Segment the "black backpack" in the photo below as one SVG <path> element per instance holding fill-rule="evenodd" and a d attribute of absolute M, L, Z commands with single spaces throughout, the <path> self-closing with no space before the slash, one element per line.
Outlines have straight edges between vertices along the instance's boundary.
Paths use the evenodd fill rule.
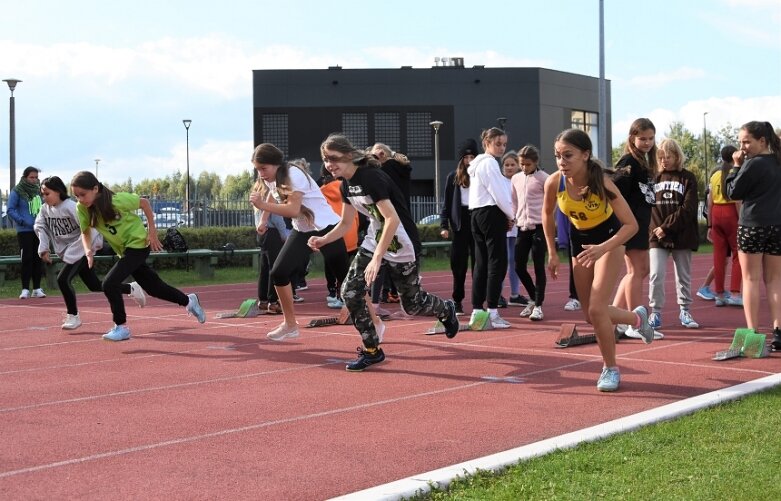
<path fill-rule="evenodd" d="M 166 230 L 166 234 L 162 242 L 163 248 L 168 252 L 185 252 L 189 249 L 186 240 L 176 227 L 170 227 Z"/>

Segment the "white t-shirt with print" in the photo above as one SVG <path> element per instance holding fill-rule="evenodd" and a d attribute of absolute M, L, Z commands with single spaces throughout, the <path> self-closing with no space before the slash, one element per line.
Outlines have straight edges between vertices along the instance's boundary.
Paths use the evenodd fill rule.
<path fill-rule="evenodd" d="M 308 222 L 304 216 L 302 215 L 292 219 L 292 224 L 294 229 L 300 232 L 308 232 L 321 230 L 331 225 L 337 224 L 341 217 L 335 213 L 325 198 L 316 182 L 297 167 L 291 166 L 289 168 L 290 187 L 292 192 L 300 192 L 303 194 L 302 201 L 302 206 L 307 207 L 314 215 L 314 224 Z M 282 202 L 280 197 L 276 188 L 276 182 L 265 182 L 271 191 L 272 195 L 278 203 Z"/>

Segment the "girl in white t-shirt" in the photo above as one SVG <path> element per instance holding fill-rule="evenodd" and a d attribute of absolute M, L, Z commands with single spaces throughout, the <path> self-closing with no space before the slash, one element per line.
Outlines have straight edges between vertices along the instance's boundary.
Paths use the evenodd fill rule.
<path fill-rule="evenodd" d="M 264 143 L 257 146 L 252 157 L 252 162 L 264 184 L 259 192 L 253 192 L 250 196 L 250 203 L 265 213 L 258 226 L 258 234 L 265 232 L 268 214 L 272 213 L 292 219 L 293 229 L 284 244 L 271 270 L 271 278 L 274 284 L 284 316 L 283 323 L 267 334 L 268 338 L 277 341 L 297 337 L 299 333 L 295 317 L 291 278 L 309 258 L 312 252 L 307 242 L 310 237 L 324 235 L 338 223 L 340 219 L 328 203 L 314 179 L 298 167 L 284 161 L 284 153 L 271 143 Z M 333 271 L 340 286 L 347 272 L 348 266 L 347 252 L 343 239 L 339 239 L 321 249 L 325 262 Z"/>

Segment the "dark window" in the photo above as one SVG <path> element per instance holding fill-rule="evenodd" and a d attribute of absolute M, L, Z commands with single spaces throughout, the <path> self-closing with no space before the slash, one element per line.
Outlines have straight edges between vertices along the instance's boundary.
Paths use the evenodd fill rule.
<path fill-rule="evenodd" d="M 364 149 L 368 147 L 368 113 L 342 113 L 342 131 L 350 140 L 355 147 L 360 149 Z"/>
<path fill-rule="evenodd" d="M 379 112 L 374 114 L 375 134 L 375 143 L 379 142 L 385 144 L 395 151 L 401 151 L 401 134 L 400 113 L 390 112 Z"/>
<path fill-rule="evenodd" d="M 592 155 L 599 158 L 600 152 L 598 151 L 599 147 L 598 135 L 599 125 L 598 114 L 592 112 L 577 110 L 571 110 L 571 127 L 580 129 L 586 132 L 592 141 L 593 148 Z"/>
<path fill-rule="evenodd" d="M 273 144 L 281 150 L 282 150 L 287 157 L 289 147 L 288 140 L 288 114 L 263 114 L 262 119 L 262 141 Z"/>
<path fill-rule="evenodd" d="M 419 157 L 428 158 L 433 157 L 432 138 L 433 130 L 430 125 L 431 119 L 431 113 L 427 112 L 411 112 L 406 114 L 406 122 L 407 128 L 406 132 L 407 144 L 407 149 L 406 154 L 410 157 Z"/>

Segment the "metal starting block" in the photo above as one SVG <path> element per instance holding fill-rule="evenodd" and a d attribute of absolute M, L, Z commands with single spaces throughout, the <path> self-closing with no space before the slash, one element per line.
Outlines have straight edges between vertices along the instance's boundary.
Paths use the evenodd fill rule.
<path fill-rule="evenodd" d="M 721 361 L 739 357 L 756 358 L 768 357 L 768 348 L 766 344 L 766 335 L 757 333 L 753 329 L 743 328 L 741 329 L 736 329 L 732 342 L 728 350 L 720 351 L 715 354 L 712 359 L 717 361 Z"/>
<path fill-rule="evenodd" d="M 344 325 L 351 324 L 352 322 L 351 316 L 346 308 L 342 308 L 340 312 L 339 316 L 325 317 L 313 319 L 305 326 L 308 328 L 312 328 L 328 326 L 335 325 Z"/>
<path fill-rule="evenodd" d="M 596 334 L 580 335 L 578 334 L 575 323 L 563 323 L 561 326 L 555 342 L 557 348 L 564 348 L 593 343 L 597 343 Z"/>
<path fill-rule="evenodd" d="M 255 299 L 250 298 L 242 302 L 237 311 L 233 312 L 221 312 L 216 314 L 215 318 L 219 319 L 234 318 L 253 318 L 261 314 Z"/>
<path fill-rule="evenodd" d="M 441 321 L 437 321 L 434 327 L 428 329 L 425 333 L 427 335 L 445 334 L 445 330 L 444 326 Z M 466 331 L 471 329 L 468 323 L 459 323 L 459 331 Z"/>

